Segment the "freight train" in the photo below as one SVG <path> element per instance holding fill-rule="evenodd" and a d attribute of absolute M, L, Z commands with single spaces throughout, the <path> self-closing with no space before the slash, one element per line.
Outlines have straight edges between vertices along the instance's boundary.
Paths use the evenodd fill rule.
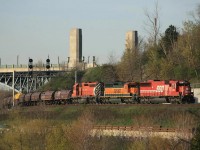
<path fill-rule="evenodd" d="M 191 87 L 189 81 L 183 81 L 171 80 L 167 81 L 163 80 L 149 80 L 146 82 L 115 82 L 111 83 L 95 82 L 91 82 L 75 83 L 72 90 L 49 91 L 41 92 L 36 92 L 24 94 L 21 94 L 17 100 L 17 104 L 25 106 L 43 104 L 50 104 L 48 105 L 57 104 L 71 104 L 82 103 L 91 104 L 95 103 L 99 104 L 112 103 L 157 103 L 161 102 L 166 103 L 195 103 L 195 101 Z M 11 103 L 12 98 L 4 99 L 4 104 Z"/>

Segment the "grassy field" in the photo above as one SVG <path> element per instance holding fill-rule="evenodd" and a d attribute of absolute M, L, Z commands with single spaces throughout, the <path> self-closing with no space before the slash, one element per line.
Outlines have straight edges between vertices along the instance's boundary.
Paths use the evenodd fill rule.
<path fill-rule="evenodd" d="M 64 106 L 49 106 L 27 107 L 20 107 L 8 110 L 9 111 L 2 110 L 1 118 L 0 120 L 5 122 L 9 124 L 16 119 L 28 120 L 31 119 L 41 119 L 52 120 L 56 122 L 70 123 L 76 120 L 85 112 L 87 112 L 91 115 L 93 119 L 93 123 L 97 125 L 117 125 L 132 126 L 130 125 L 137 126 L 157 126 L 177 128 L 180 127 L 186 127 L 190 128 L 196 125 L 196 116 L 200 113 L 199 108 L 186 107 L 182 107 L 178 106 L 178 107 L 170 105 L 161 105 L 143 106 L 139 105 L 131 106 L 96 106 L 80 105 L 76 106 L 72 105 L 66 105 Z"/>
<path fill-rule="evenodd" d="M 26 107 L 19 107 L 8 110 L 2 109 L 0 111 L 0 125 L 8 128 L 9 130 L 0 134 L 0 148 L 5 150 L 10 149 L 42 149 L 53 149 L 57 150 L 72 149 L 122 149 L 172 149 L 190 149 L 190 141 L 182 141 L 184 140 L 173 141 L 166 139 L 157 138 L 137 139 L 126 139 L 118 137 L 92 137 L 88 134 L 93 125 L 112 125 L 135 126 L 157 126 L 177 128 L 189 128 L 196 127 L 199 121 L 198 117 L 200 113 L 200 109 L 198 108 L 174 106 L 170 105 L 162 105 L 142 106 L 138 105 L 132 106 L 108 106 L 70 105 L 63 106 L 48 106 Z"/>

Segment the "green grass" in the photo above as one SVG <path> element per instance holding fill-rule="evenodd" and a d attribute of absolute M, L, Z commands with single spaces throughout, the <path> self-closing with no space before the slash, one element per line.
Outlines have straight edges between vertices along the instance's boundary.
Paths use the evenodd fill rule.
<path fill-rule="evenodd" d="M 142 140 L 129 139 L 125 139 L 121 137 L 94 137 L 88 136 L 88 131 L 92 130 L 92 125 L 104 125 L 127 126 L 159 126 L 172 128 L 177 127 L 191 128 L 196 125 L 199 117 L 195 118 L 200 114 L 200 109 L 194 108 L 178 107 L 153 105 L 151 106 L 142 106 L 138 105 L 134 106 L 96 106 L 80 105 L 76 106 L 72 105 L 66 105 L 64 106 L 51 106 L 29 107 L 17 108 L 2 112 L 0 112 L 0 115 L 6 114 L 4 117 L 0 117 L 0 124 L 4 125 L 10 129 L 2 134 L 0 136 L 0 149 L 37 149 L 46 143 L 46 149 L 64 149 L 68 148 L 81 149 L 83 145 L 90 147 L 89 149 L 141 149 L 141 147 L 151 147 L 158 146 L 158 149 L 163 149 L 163 146 L 169 142 L 176 145 L 176 141 L 170 140 L 166 141 L 162 139 L 155 138 L 150 138 Z M 177 141 L 179 143 L 186 144 L 182 141 Z M 148 140 L 149 145 L 146 145 L 146 140 Z"/>
<path fill-rule="evenodd" d="M 76 120 L 87 110 L 93 117 L 93 123 L 97 125 L 108 125 L 131 126 L 154 126 L 171 127 L 175 127 L 182 126 L 182 122 L 184 122 L 184 126 L 190 127 L 194 123 L 197 115 L 200 114 L 200 109 L 194 108 L 178 107 L 160 106 L 152 105 L 152 107 L 148 106 L 120 106 L 93 106 L 81 105 L 77 106 L 69 105 L 64 106 L 55 106 L 48 107 L 42 106 L 42 108 L 38 107 L 28 107 L 20 108 L 16 110 L 11 110 L 7 112 L 7 115 L 1 119 L 1 122 L 10 122 L 11 125 L 13 120 L 19 120 L 44 119 L 53 121 L 59 123 L 71 123 Z"/>

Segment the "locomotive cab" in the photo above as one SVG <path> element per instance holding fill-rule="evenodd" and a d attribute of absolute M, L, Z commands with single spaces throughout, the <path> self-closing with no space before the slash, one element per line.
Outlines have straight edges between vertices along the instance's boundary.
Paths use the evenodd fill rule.
<path fill-rule="evenodd" d="M 186 81 L 178 81 L 177 84 L 177 90 L 181 93 L 183 94 L 181 95 L 187 95 L 192 94 L 191 90 L 190 83 Z"/>
<path fill-rule="evenodd" d="M 191 87 L 189 82 L 187 81 L 178 81 L 177 84 L 177 92 L 179 92 L 180 97 L 182 101 L 182 103 L 194 103 L 195 101 L 193 94 L 192 90 L 191 92 Z"/>

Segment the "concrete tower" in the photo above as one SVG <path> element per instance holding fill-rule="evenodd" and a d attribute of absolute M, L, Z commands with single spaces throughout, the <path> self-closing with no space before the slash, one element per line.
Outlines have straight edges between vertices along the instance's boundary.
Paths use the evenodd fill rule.
<path fill-rule="evenodd" d="M 82 29 L 76 28 L 74 28 L 70 30 L 70 40 L 69 44 L 70 48 L 70 54 L 69 67 L 72 68 L 79 66 L 79 65 L 82 61 Z"/>
<path fill-rule="evenodd" d="M 138 44 L 138 35 L 137 31 L 128 31 L 126 34 L 126 48 L 132 49 L 133 47 L 134 49 L 137 48 Z"/>

